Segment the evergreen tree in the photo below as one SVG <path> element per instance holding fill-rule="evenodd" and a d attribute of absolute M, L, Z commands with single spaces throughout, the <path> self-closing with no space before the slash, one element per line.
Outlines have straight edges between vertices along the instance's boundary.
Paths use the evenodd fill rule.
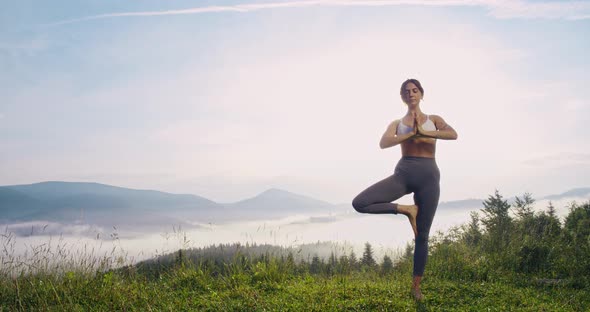
<path fill-rule="evenodd" d="M 507 201 L 503 199 L 503 197 L 498 190 L 495 190 L 495 194 L 488 197 L 488 199 L 483 202 L 484 209 L 483 207 L 482 211 L 485 217 L 482 220 L 483 224 L 488 228 L 492 228 L 496 226 L 506 220 L 510 220 L 509 212 L 510 206 Z"/>
<path fill-rule="evenodd" d="M 562 244 L 565 246 L 563 256 L 567 260 L 566 265 L 566 269 L 570 276 L 580 280 L 578 283 L 590 285 L 590 201 L 580 206 L 575 203 L 571 203 L 570 211 L 565 220 L 563 232 L 564 232 Z"/>
<path fill-rule="evenodd" d="M 310 265 L 310 273 L 314 274 L 318 274 L 320 273 L 322 268 L 321 266 L 321 262 L 319 257 L 317 254 L 313 256 L 312 261 Z"/>
<path fill-rule="evenodd" d="M 376 261 L 374 260 L 372 247 L 369 242 L 365 243 L 365 247 L 361 261 L 361 264 L 365 266 L 372 267 L 376 266 Z"/>
<path fill-rule="evenodd" d="M 479 216 L 477 212 L 473 211 L 470 214 L 471 219 L 463 235 L 463 239 L 466 244 L 473 247 L 479 245 L 482 238 L 482 233 L 479 224 Z"/>
<path fill-rule="evenodd" d="M 295 272 L 296 268 L 296 266 L 293 254 L 290 250 L 289 252 L 286 259 L 286 267 L 289 273 L 290 272 Z"/>
<path fill-rule="evenodd" d="M 484 207 L 482 210 L 484 216 L 481 221 L 485 228 L 487 234 L 487 238 L 485 246 L 488 251 L 500 251 L 505 250 L 509 242 L 511 231 L 512 219 L 509 215 L 510 206 L 507 201 L 503 199 L 498 190 L 496 190 L 494 195 L 490 195 L 483 203 Z"/>
<path fill-rule="evenodd" d="M 537 221 L 534 214 L 533 209 L 534 200 L 529 192 L 525 192 L 522 198 L 516 196 L 515 199 L 514 207 L 517 218 L 516 226 L 515 227 L 517 231 L 516 235 L 517 239 L 524 241 L 537 240 L 540 234 L 538 233 L 540 229 Z M 518 241 L 517 244 L 521 244 Z"/>
<path fill-rule="evenodd" d="M 555 207 L 553 205 L 551 201 L 549 201 L 547 209 L 547 212 L 550 217 L 554 217 L 557 218 L 556 213 Z"/>
<path fill-rule="evenodd" d="M 347 255 L 342 255 L 339 259 L 337 267 L 337 272 L 341 274 L 347 274 L 350 272 L 351 268 L 351 266 L 349 258 Z"/>
<path fill-rule="evenodd" d="M 409 260 L 413 259 L 414 252 L 414 248 L 415 248 L 414 244 L 408 243 L 407 243 L 405 247 L 405 249 L 403 257 L 404 259 Z"/>
<path fill-rule="evenodd" d="M 334 252 L 332 251 L 329 258 L 329 264 L 332 268 L 336 266 L 337 262 L 337 258 Z"/>
<path fill-rule="evenodd" d="M 534 214 L 533 209 L 533 205 L 535 201 L 532 197 L 530 193 L 526 192 L 524 192 L 522 199 L 517 196 L 515 198 L 515 209 L 516 214 L 520 220 L 528 220 L 533 217 Z"/>
<path fill-rule="evenodd" d="M 179 249 L 177 254 L 176 263 L 177 266 L 184 266 L 185 262 L 185 256 L 182 249 Z"/>
<path fill-rule="evenodd" d="M 551 238 L 552 242 L 553 242 L 558 238 L 561 233 L 561 223 L 559 219 L 556 214 L 556 210 L 551 201 L 550 200 L 547 209 L 548 224 L 546 227 L 545 233 L 544 233 L 547 237 Z"/>
<path fill-rule="evenodd" d="M 386 254 L 383 258 L 383 261 L 381 265 L 381 274 L 386 275 L 386 274 L 390 274 L 393 270 L 393 263 L 391 258 L 387 255 Z"/>
<path fill-rule="evenodd" d="M 570 212 L 565 220 L 564 228 L 574 239 L 579 241 L 588 243 L 587 239 L 590 239 L 590 202 L 580 206 L 575 203 L 571 203 Z"/>
<path fill-rule="evenodd" d="M 348 258 L 351 270 L 352 269 L 358 269 L 359 264 L 355 253 L 353 252 L 355 251 L 351 251 L 349 258 Z"/>
<path fill-rule="evenodd" d="M 336 256 L 333 251 L 332 251 L 328 260 L 327 269 L 326 267 L 327 272 L 326 273 L 330 275 L 332 275 L 334 274 L 336 270 L 337 262 L 338 262 Z"/>

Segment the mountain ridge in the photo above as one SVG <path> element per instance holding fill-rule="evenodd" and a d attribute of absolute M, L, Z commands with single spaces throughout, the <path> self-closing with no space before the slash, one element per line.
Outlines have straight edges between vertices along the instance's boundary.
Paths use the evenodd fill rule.
<path fill-rule="evenodd" d="M 267 218 L 279 218 L 298 213 L 320 213 L 333 210 L 335 205 L 306 196 L 275 188 L 269 189 L 253 197 L 232 203 L 218 203 L 201 196 L 190 194 L 177 194 L 153 190 L 143 190 L 127 188 L 92 182 L 45 181 L 40 183 L 0 186 L 0 223 L 39 221 L 76 223 L 85 222 L 106 226 L 110 223 L 135 224 L 153 224 L 157 218 L 179 224 L 190 225 L 190 220 L 204 223 Z"/>
<path fill-rule="evenodd" d="M 85 222 L 107 226 L 112 223 L 142 225 L 157 224 L 159 220 L 186 225 L 196 222 L 200 223 L 281 218 L 298 214 L 305 215 L 315 215 L 354 212 L 350 204 L 334 204 L 311 197 L 276 188 L 270 188 L 252 197 L 231 203 L 218 203 L 201 196 L 190 194 L 177 194 L 153 190 L 132 189 L 93 182 L 46 181 L 30 184 L 0 186 L 0 223 L 7 222 L 47 221 L 54 222 Z M 481 208 L 484 199 L 471 198 L 460 200 L 440 202 L 438 208 L 455 210 Z M 579 187 L 559 194 L 550 195 L 538 198 L 553 200 L 574 196 L 581 197 L 590 195 L 590 188 Z"/>

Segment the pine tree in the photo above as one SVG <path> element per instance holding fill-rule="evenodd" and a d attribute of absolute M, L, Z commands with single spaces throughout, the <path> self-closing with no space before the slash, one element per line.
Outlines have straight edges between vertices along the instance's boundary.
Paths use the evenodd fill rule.
<path fill-rule="evenodd" d="M 348 259 L 349 260 L 349 264 L 352 270 L 353 269 L 358 269 L 359 263 L 358 265 L 358 260 L 354 251 L 351 251 L 351 252 Z"/>
<path fill-rule="evenodd" d="M 310 265 L 310 273 L 315 274 L 319 274 L 321 271 L 321 262 L 319 257 L 317 254 L 313 256 L 312 261 Z"/>
<path fill-rule="evenodd" d="M 561 222 L 557 216 L 556 214 L 556 210 L 551 201 L 550 200 L 547 209 L 547 215 L 550 221 L 548 222 L 549 224 L 546 228 L 546 235 L 553 239 L 556 239 L 561 233 Z"/>
<path fill-rule="evenodd" d="M 516 214 L 519 218 L 521 220 L 529 220 L 534 215 L 533 210 L 533 205 L 535 201 L 532 197 L 530 193 L 526 192 L 525 191 L 522 198 L 517 197 L 516 195 L 515 202 L 515 206 Z"/>
<path fill-rule="evenodd" d="M 383 261 L 381 265 L 381 273 L 384 275 L 391 273 L 393 270 L 393 263 L 391 259 L 388 255 L 386 255 L 383 257 Z"/>
<path fill-rule="evenodd" d="M 465 232 L 463 238 L 465 242 L 468 246 L 477 246 L 480 244 L 482 237 L 482 233 L 479 224 L 479 216 L 477 212 L 473 211 L 470 214 L 471 219 L 469 224 L 468 224 Z"/>
<path fill-rule="evenodd" d="M 294 272 L 296 268 L 294 257 L 292 252 L 290 250 L 289 252 L 286 259 L 286 266 L 288 271 L 290 272 Z"/>
<path fill-rule="evenodd" d="M 488 197 L 488 199 L 483 202 L 484 207 L 481 211 L 484 213 L 485 217 L 482 221 L 486 227 L 492 227 L 504 220 L 509 219 L 509 212 L 510 206 L 507 201 L 503 199 L 503 197 L 498 190 L 495 190 L 495 194 Z"/>
<path fill-rule="evenodd" d="M 490 195 L 483 203 L 484 207 L 482 210 L 484 217 L 480 220 L 484 226 L 487 233 L 487 239 L 486 247 L 488 251 L 500 251 L 505 250 L 509 242 L 512 224 L 512 219 L 509 215 L 510 206 L 507 201 L 503 199 L 498 190 L 496 190 L 494 196 Z"/>
<path fill-rule="evenodd" d="M 337 262 L 338 262 L 336 256 L 333 251 L 332 251 L 328 260 L 327 269 L 327 273 L 330 275 L 334 274 L 336 270 Z"/>
<path fill-rule="evenodd" d="M 570 207 L 570 212 L 566 218 L 564 225 L 564 229 L 570 233 L 573 237 L 581 242 L 585 242 L 585 244 L 590 246 L 587 241 L 590 241 L 590 202 L 586 203 L 582 205 L 579 205 L 574 202 Z"/>
<path fill-rule="evenodd" d="M 182 249 L 179 249 L 177 254 L 176 263 L 179 266 L 184 266 L 185 262 L 185 256 Z"/>
<path fill-rule="evenodd" d="M 329 258 L 329 264 L 331 267 L 335 267 L 337 263 L 337 258 L 334 252 L 332 251 Z"/>
<path fill-rule="evenodd" d="M 547 209 L 547 212 L 550 217 L 556 217 L 556 210 L 554 206 L 551 201 L 549 201 Z"/>
<path fill-rule="evenodd" d="M 590 201 L 582 205 L 578 205 L 574 201 L 571 205 L 569 214 L 566 216 L 563 229 L 563 237 L 565 249 L 563 250 L 565 259 L 567 259 L 567 263 L 564 265 L 569 274 L 587 285 L 590 285 L 590 257 L 587 256 L 590 255 Z"/>
<path fill-rule="evenodd" d="M 347 255 L 342 255 L 339 259 L 337 267 L 339 267 L 338 268 L 337 272 L 341 274 L 347 274 L 350 272 L 351 266 L 349 258 Z"/>
<path fill-rule="evenodd" d="M 365 266 L 372 267 L 376 266 L 376 261 L 374 260 L 372 247 L 369 242 L 365 243 L 365 247 L 361 261 L 361 264 Z"/>

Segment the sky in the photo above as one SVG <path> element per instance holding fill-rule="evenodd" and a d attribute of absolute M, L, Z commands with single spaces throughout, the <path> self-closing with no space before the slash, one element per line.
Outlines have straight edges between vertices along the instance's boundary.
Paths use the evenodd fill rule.
<path fill-rule="evenodd" d="M 378 143 L 389 122 L 404 116 L 406 109 L 399 96 L 399 85 L 407 78 L 419 78 L 426 92 L 421 107 L 425 113 L 440 115 L 459 132 L 458 141 L 437 141 L 437 162 L 441 171 L 441 201 L 486 197 L 497 189 L 507 197 L 528 192 L 540 197 L 590 185 L 590 102 L 584 92 L 590 84 L 590 1 L 411 1 L 344 0 L 288 1 L 57 1 L 4 1 L 0 13 L 0 185 L 26 184 L 47 181 L 88 181 L 132 188 L 196 194 L 221 203 L 250 198 L 270 188 L 279 188 L 334 203 L 349 203 L 361 190 L 391 174 L 400 156 L 399 146 L 381 150 Z"/>

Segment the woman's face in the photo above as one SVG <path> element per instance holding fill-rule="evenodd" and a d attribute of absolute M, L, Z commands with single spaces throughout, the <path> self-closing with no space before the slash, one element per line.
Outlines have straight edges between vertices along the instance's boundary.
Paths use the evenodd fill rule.
<path fill-rule="evenodd" d="M 418 105 L 423 96 L 421 92 L 415 84 L 411 82 L 410 82 L 405 85 L 402 95 L 402 99 L 406 104 L 410 106 L 414 106 Z"/>

